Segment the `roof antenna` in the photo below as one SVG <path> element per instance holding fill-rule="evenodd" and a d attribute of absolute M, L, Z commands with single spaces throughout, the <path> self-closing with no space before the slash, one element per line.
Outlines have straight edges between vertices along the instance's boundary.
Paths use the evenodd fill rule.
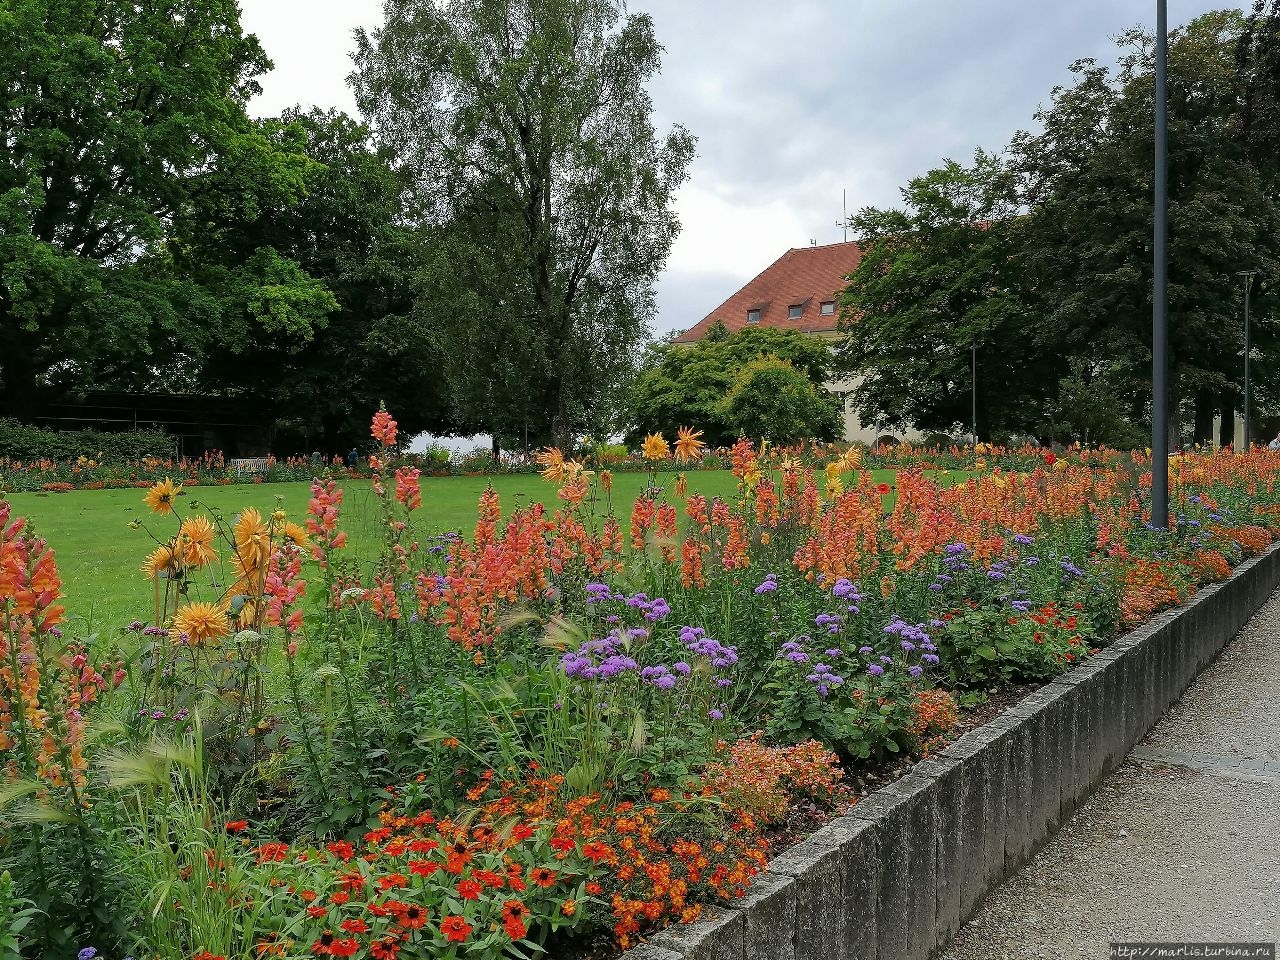
<path fill-rule="evenodd" d="M 842 221 L 837 226 L 843 227 L 843 236 L 844 242 L 848 242 L 848 225 L 847 202 L 847 188 L 842 188 L 842 208 L 843 214 Z"/>
<path fill-rule="evenodd" d="M 811 247 L 815 247 L 817 246 L 817 242 L 816 238 L 812 238 L 811 237 L 810 242 Z"/>

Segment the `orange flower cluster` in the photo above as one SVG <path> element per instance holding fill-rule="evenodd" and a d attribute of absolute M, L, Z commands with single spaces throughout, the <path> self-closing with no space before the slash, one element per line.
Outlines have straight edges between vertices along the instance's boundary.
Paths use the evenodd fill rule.
<path fill-rule="evenodd" d="M 1225 535 L 1243 549 L 1246 554 L 1252 554 L 1262 552 L 1274 542 L 1274 537 L 1266 528 L 1256 525 L 1247 525 L 1238 527 L 1228 528 L 1224 530 Z"/>
<path fill-rule="evenodd" d="M 927 756 L 946 743 L 947 736 L 957 725 L 959 720 L 958 707 L 953 695 L 946 690 L 935 689 L 916 691 L 912 709 L 912 719 L 907 729 L 919 746 L 922 755 Z"/>
<path fill-rule="evenodd" d="M 1190 596 L 1192 587 L 1189 581 L 1180 570 L 1175 561 L 1134 558 L 1121 568 L 1121 613 L 1123 622 L 1130 627 L 1141 623 L 1160 610 L 1179 605 Z"/>
<path fill-rule="evenodd" d="M 840 785 L 841 775 L 838 758 L 819 743 L 811 740 L 794 746 L 777 747 L 764 744 L 758 731 L 722 750 L 726 758 L 708 765 L 704 775 L 704 790 L 707 795 L 721 797 L 730 804 L 748 811 L 761 823 L 772 824 L 782 821 L 798 800 L 807 799 L 829 809 L 846 796 L 847 791 Z"/>
<path fill-rule="evenodd" d="M 13 517 L 10 503 L 0 499 L 0 755 L 4 760 L 4 777 L 33 777 L 48 787 L 68 789 L 73 803 L 82 803 L 79 792 L 85 785 L 88 762 L 84 754 L 87 709 L 105 688 L 104 679 L 80 647 L 71 644 L 59 650 L 56 641 L 64 610 L 56 603 L 61 595 L 61 583 L 52 549 L 41 539 L 30 535 L 25 519 Z M 118 683 L 122 677 L 118 672 L 111 682 Z"/>

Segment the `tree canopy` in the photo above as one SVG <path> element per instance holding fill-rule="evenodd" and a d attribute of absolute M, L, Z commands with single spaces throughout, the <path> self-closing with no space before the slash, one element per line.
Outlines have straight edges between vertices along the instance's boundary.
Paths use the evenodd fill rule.
<path fill-rule="evenodd" d="M 1037 116 L 1040 132 L 1018 134 L 1002 154 L 979 153 L 970 167 L 948 162 L 907 185 L 903 210 L 863 210 L 851 220 L 868 249 L 843 298 L 842 324 L 848 335 L 840 356 L 846 369 L 865 378 L 853 395 L 865 419 L 945 430 L 968 421 L 969 347 L 977 344 L 979 429 L 982 434 L 1021 433 L 1076 439 L 1113 420 L 1117 403 L 1134 424 L 1149 417 L 1152 265 L 1153 39 L 1136 28 L 1119 36 L 1120 56 L 1114 68 L 1086 60 L 1073 64 L 1073 82 L 1057 89 Z M 1174 418 L 1186 410 L 1195 439 L 1207 440 L 1215 411 L 1228 420 L 1242 401 L 1242 269 L 1274 277 L 1280 250 L 1280 209 L 1274 155 L 1255 148 L 1262 131 L 1246 122 L 1249 89 L 1258 112 L 1272 88 L 1263 83 L 1275 35 L 1258 26 L 1251 37 L 1240 14 L 1220 11 L 1193 20 L 1170 35 L 1170 380 Z M 1272 285 L 1256 278 L 1253 289 L 1254 394 L 1275 395 L 1277 341 Z M 1102 411 L 1083 412 L 1077 402 L 1082 386 L 1109 394 Z"/>
<path fill-rule="evenodd" d="M 191 245 L 209 250 L 210 240 L 267 209 L 301 197 L 312 165 L 295 136 L 273 124 L 250 121 L 244 108 L 270 64 L 255 38 L 242 32 L 235 0 L 177 0 L 161 5 L 105 0 L 81 3 L 13 0 L 0 8 L 0 123 L 6 147 L 0 154 L 0 369 L 9 413 L 29 418 L 42 393 L 59 393 L 103 383 L 152 386 L 187 382 L 209 344 L 284 332 L 297 343 L 312 338 L 334 306 L 331 296 L 291 261 L 269 246 L 227 252 L 218 262 L 189 263 Z"/>
<path fill-rule="evenodd" d="M 358 32 L 353 82 L 361 109 L 416 188 L 417 206 L 430 230 L 431 255 L 424 272 L 417 314 L 436 332 L 457 418 L 482 424 L 496 436 L 517 436 L 522 430 L 563 446 L 591 423 L 591 411 L 629 377 L 654 309 L 654 283 L 680 226 L 670 205 L 693 157 L 694 138 L 679 125 L 661 138 L 654 130 L 646 84 L 660 69 L 661 50 L 648 15 L 627 13 L 619 0 L 385 0 L 383 28 Z"/>
<path fill-rule="evenodd" d="M 827 342 L 793 331 L 751 327 L 729 336 L 709 336 L 690 345 L 663 343 L 649 351 L 631 390 L 626 416 L 630 441 L 652 432 L 671 434 L 682 425 L 703 430 L 707 442 L 715 446 L 730 445 L 742 434 L 788 440 L 802 436 L 831 438 L 839 402 L 824 389 L 833 359 Z M 760 398 L 771 382 L 779 390 L 778 407 L 770 407 Z"/>

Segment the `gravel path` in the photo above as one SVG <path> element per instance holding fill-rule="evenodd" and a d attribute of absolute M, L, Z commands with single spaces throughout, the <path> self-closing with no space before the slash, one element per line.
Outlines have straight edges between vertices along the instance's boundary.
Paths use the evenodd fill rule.
<path fill-rule="evenodd" d="M 1028 960 L 1032 958 L 1107 958 L 1111 942 L 1167 942 L 1270 943 L 1280 940 L 1280 596 L 1278 592 L 1203 674 L 1112 777 L 1021 872 L 992 894 L 942 957 L 946 960 Z"/>

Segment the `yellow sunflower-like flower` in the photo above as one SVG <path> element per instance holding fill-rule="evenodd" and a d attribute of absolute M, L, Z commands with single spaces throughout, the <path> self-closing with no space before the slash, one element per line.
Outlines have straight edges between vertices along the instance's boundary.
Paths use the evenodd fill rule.
<path fill-rule="evenodd" d="M 668 460 L 671 455 L 671 447 L 660 433 L 650 433 L 640 446 L 640 454 L 647 460 Z"/>
<path fill-rule="evenodd" d="M 193 646 L 211 645 L 216 643 L 231 632 L 231 625 L 225 605 L 204 602 L 192 602 L 178 609 L 173 618 L 171 633 L 175 638 L 186 637 L 186 642 Z"/>
<path fill-rule="evenodd" d="M 141 568 L 149 579 L 164 578 L 170 578 L 179 571 L 181 564 L 172 544 L 166 544 L 158 547 L 148 555 Z"/>
<path fill-rule="evenodd" d="M 153 512 L 163 514 L 172 513 L 176 498 L 181 492 L 181 485 L 175 485 L 170 478 L 166 478 L 151 487 L 145 495 L 144 500 Z"/>
<path fill-rule="evenodd" d="M 215 529 L 209 518 L 202 516 L 193 516 L 183 521 L 177 541 L 178 550 L 184 563 L 189 567 L 198 568 L 206 565 L 217 559 L 217 553 L 213 546 L 215 535 Z"/>
<path fill-rule="evenodd" d="M 271 551 L 270 529 L 257 510 L 251 507 L 243 510 L 237 518 L 233 530 L 235 549 L 233 565 L 237 575 L 232 591 L 256 597 L 262 586 L 262 579 Z"/>
<path fill-rule="evenodd" d="M 701 439 L 702 431 L 696 431 L 689 427 L 679 427 L 675 448 L 675 456 L 681 463 L 701 458 L 702 452 L 706 445 Z"/>
<path fill-rule="evenodd" d="M 309 535 L 305 528 L 294 522 L 290 521 L 286 521 L 280 529 L 285 539 L 300 547 L 306 547 L 309 542 Z"/>
<path fill-rule="evenodd" d="M 841 458 L 841 462 L 844 468 L 851 471 L 859 469 L 862 465 L 862 451 L 856 447 L 850 447 Z"/>
<path fill-rule="evenodd" d="M 566 461 L 562 451 L 555 447 L 548 447 L 536 454 L 536 462 L 543 467 L 542 475 L 545 480 L 554 483 L 561 483 L 569 478 Z"/>

